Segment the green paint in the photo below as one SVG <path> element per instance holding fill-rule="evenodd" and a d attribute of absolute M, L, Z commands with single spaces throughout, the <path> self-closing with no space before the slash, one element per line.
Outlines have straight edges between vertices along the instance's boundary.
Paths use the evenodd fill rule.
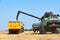
<path fill-rule="evenodd" d="M 49 20 L 49 18 L 44 18 L 43 20 L 42 27 L 44 30 L 44 28 Z"/>
<path fill-rule="evenodd" d="M 58 17 L 59 22 L 60 21 L 60 17 Z"/>

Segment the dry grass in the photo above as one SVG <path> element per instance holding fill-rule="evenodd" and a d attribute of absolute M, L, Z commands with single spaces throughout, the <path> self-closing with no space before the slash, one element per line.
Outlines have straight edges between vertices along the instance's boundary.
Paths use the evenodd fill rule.
<path fill-rule="evenodd" d="M 24 33 L 16 34 L 8 34 L 8 31 L 0 31 L 0 40 L 60 40 L 60 34 L 47 34 L 41 35 L 43 34 L 34 33 L 31 31 L 25 31 Z"/>

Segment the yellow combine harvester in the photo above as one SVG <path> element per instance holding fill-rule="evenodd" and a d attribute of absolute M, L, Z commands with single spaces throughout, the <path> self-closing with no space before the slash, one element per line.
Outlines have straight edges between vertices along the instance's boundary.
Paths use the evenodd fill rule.
<path fill-rule="evenodd" d="M 16 21 L 10 21 L 8 22 L 8 26 L 9 32 L 10 34 L 15 33 L 23 32 L 24 30 L 23 23 L 19 21 L 18 20 L 19 15 L 20 13 L 30 16 L 35 18 L 40 19 L 40 18 L 27 13 L 20 11 L 19 10 L 16 17 Z"/>

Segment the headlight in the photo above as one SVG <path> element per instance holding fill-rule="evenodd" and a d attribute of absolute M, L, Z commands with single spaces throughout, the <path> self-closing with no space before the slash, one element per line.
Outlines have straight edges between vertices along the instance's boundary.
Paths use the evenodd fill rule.
<path fill-rule="evenodd" d="M 44 20 L 48 20 L 48 18 L 44 18 Z"/>
<path fill-rule="evenodd" d="M 44 21 L 47 22 L 49 21 L 49 18 L 44 18 Z"/>

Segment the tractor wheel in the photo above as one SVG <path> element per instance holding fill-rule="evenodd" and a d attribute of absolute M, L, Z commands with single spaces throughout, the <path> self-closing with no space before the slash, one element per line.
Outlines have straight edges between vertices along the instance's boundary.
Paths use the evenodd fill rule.
<path fill-rule="evenodd" d="M 34 34 L 36 31 L 36 29 L 33 29 Z"/>
<path fill-rule="evenodd" d="M 13 29 L 9 29 L 9 34 L 18 34 L 19 33 L 19 29 L 18 28 L 15 32 Z"/>
<path fill-rule="evenodd" d="M 39 35 L 40 34 L 46 34 L 46 30 L 44 28 L 40 27 Z"/>
<path fill-rule="evenodd" d="M 54 31 L 51 32 L 54 33 L 58 34 L 59 32 L 59 31 L 56 27 Z"/>
<path fill-rule="evenodd" d="M 53 28 L 52 33 L 56 33 L 56 28 Z"/>
<path fill-rule="evenodd" d="M 34 34 L 36 32 L 34 29 Z"/>
<path fill-rule="evenodd" d="M 24 32 L 24 28 L 23 28 L 19 30 L 19 34 L 20 33 Z"/>
<path fill-rule="evenodd" d="M 58 34 L 59 32 L 59 28 L 56 28 L 56 29 L 55 33 Z"/>
<path fill-rule="evenodd" d="M 57 34 L 60 33 L 60 28 L 56 28 L 56 32 Z"/>
<path fill-rule="evenodd" d="M 9 34 L 12 34 L 12 32 L 13 31 L 9 30 Z"/>
<path fill-rule="evenodd" d="M 24 32 L 24 28 L 23 29 L 22 27 L 21 32 Z"/>

